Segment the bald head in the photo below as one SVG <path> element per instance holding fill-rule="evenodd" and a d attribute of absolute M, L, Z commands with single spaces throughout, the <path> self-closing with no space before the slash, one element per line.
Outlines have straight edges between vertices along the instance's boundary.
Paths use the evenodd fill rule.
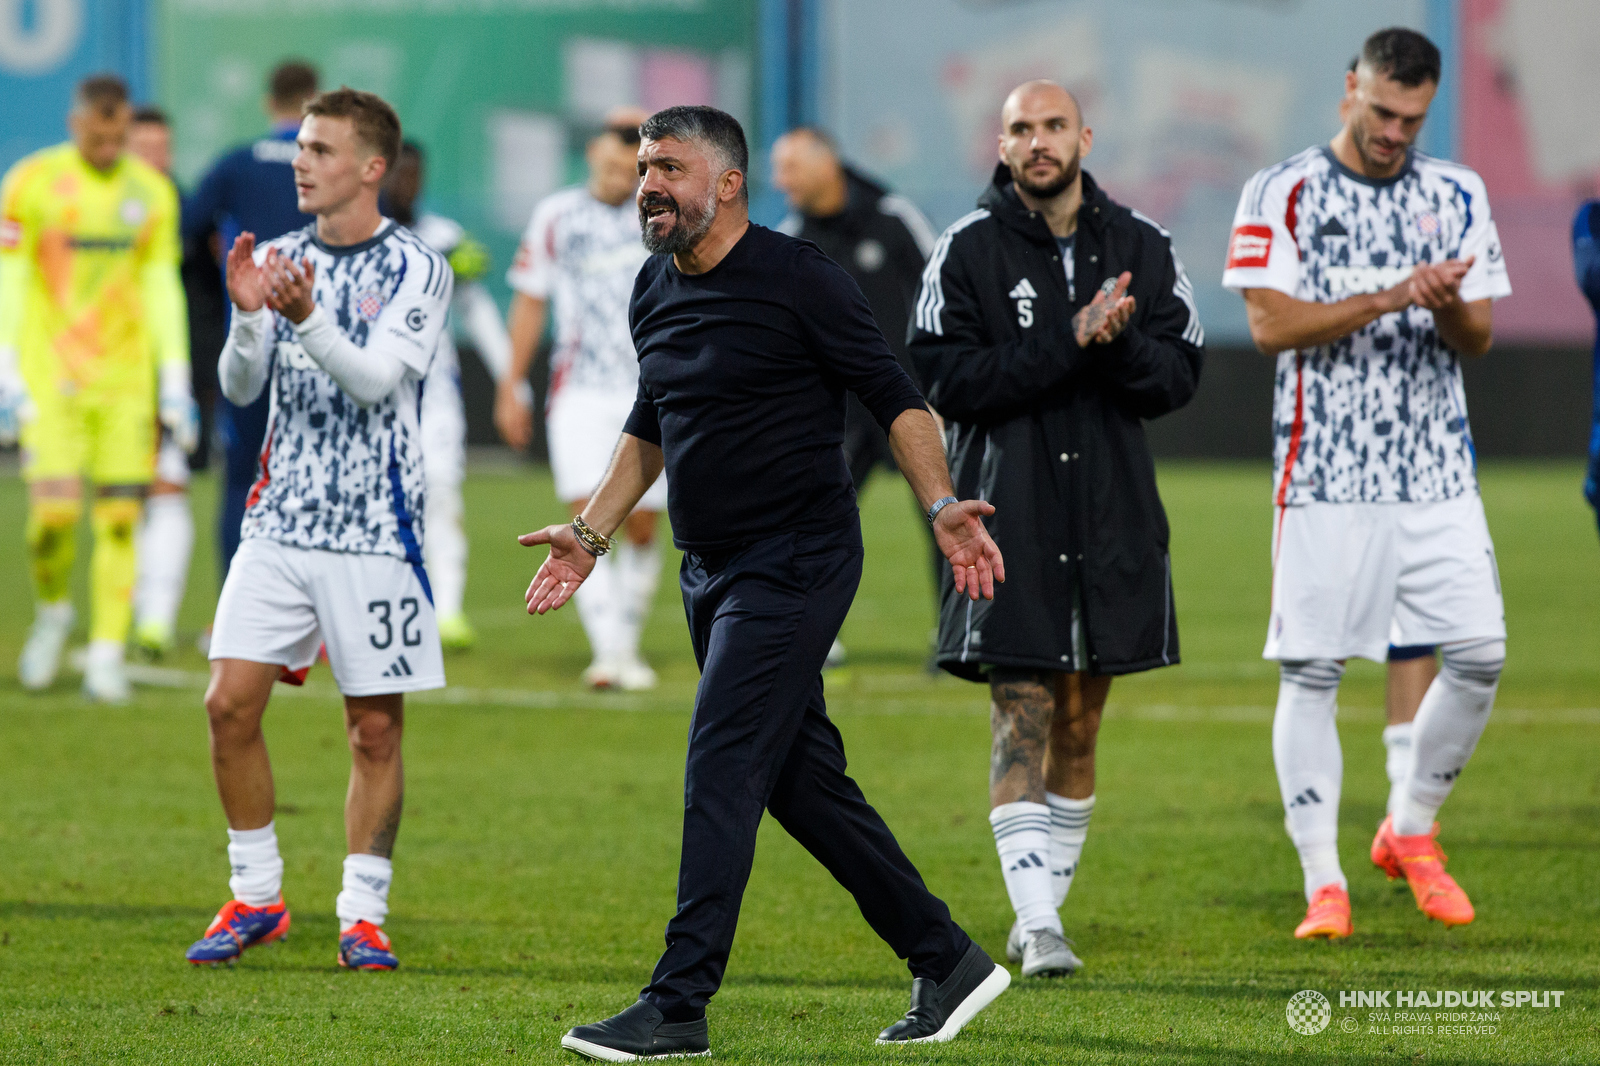
<path fill-rule="evenodd" d="M 1051 111 L 1070 115 L 1074 124 L 1081 127 L 1083 121 L 1081 108 L 1075 96 L 1059 84 L 1047 79 L 1034 79 L 1020 85 L 1011 92 L 1003 105 L 1001 118 L 1003 126 L 1008 125 L 1011 119 L 1017 112 L 1025 110 L 1030 112 Z"/>
<path fill-rule="evenodd" d="M 844 208 L 848 193 L 843 169 L 832 141 L 825 133 L 811 127 L 798 127 L 777 139 L 771 153 L 773 183 L 785 194 L 794 210 L 813 217 L 826 217 L 836 214 Z"/>
<path fill-rule="evenodd" d="M 1038 200 L 1051 200 L 1080 185 L 1081 160 L 1092 148 L 1092 131 L 1084 126 L 1081 110 L 1075 97 L 1060 85 L 1046 80 L 1032 80 L 1019 86 L 1009 94 L 1002 108 L 1002 128 L 999 138 L 999 160 L 1008 167 L 1018 191 Z"/>

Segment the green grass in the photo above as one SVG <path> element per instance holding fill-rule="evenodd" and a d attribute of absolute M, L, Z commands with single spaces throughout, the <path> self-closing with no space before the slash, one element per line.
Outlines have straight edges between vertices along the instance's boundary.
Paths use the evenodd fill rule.
<path fill-rule="evenodd" d="M 1303 911 L 1298 864 L 1284 833 L 1268 743 L 1276 673 L 1259 659 L 1268 593 L 1268 472 L 1258 466 L 1172 465 L 1160 471 L 1172 522 L 1184 666 L 1116 682 L 1100 742 L 1099 805 L 1084 863 L 1063 916 L 1088 966 L 1066 982 L 1019 982 L 950 1046 L 876 1049 L 870 1038 L 905 1009 L 908 976 L 823 871 L 770 821 L 765 825 L 726 984 L 710 1009 L 717 1058 L 736 1062 L 997 1063 L 1600 1062 L 1595 856 L 1600 850 L 1600 768 L 1594 757 L 1600 686 L 1600 553 L 1574 465 L 1492 466 L 1483 483 L 1509 605 L 1510 657 L 1493 722 L 1445 812 L 1445 846 L 1479 910 L 1475 924 L 1448 932 L 1421 919 L 1405 888 L 1387 884 L 1363 857 L 1383 804 L 1381 669 L 1354 664 L 1341 695 L 1346 773 L 1342 845 L 1358 933 L 1341 944 L 1299 944 L 1288 935 Z M 333 965 L 346 757 L 336 696 L 325 668 L 301 694 L 282 691 L 268 714 L 294 931 L 288 943 L 253 952 L 234 970 L 191 970 L 180 957 L 226 895 L 223 821 L 210 778 L 198 688 L 143 688 L 129 706 L 105 710 L 80 703 L 68 678 L 44 697 L 22 694 L 10 673 L 30 616 L 21 543 L 22 488 L 0 480 L 0 586 L 10 589 L 0 640 L 0 1062 L 559 1062 L 559 1034 L 631 1003 L 657 956 L 674 893 L 686 724 L 696 675 L 670 576 L 645 640 L 664 683 L 649 696 L 591 696 L 574 683 L 587 655 L 574 612 L 529 620 L 519 605 L 537 556 L 511 537 L 561 514 L 542 474 L 485 470 L 467 484 L 474 553 L 469 605 L 482 647 L 447 663 L 453 690 L 410 703 L 407 803 L 389 925 L 404 964 L 395 975 L 346 974 Z M 987 722 L 982 688 L 921 672 L 931 618 L 922 539 L 902 484 L 884 477 L 866 494 L 867 575 L 844 635 L 855 662 L 829 692 L 857 777 L 955 916 L 997 957 L 1011 920 L 986 820 Z M 1340 989 L 1563 989 L 1561 1009 L 1504 1009 L 1494 1036 L 1382 1035 L 1365 1031 L 1366 1012 L 1337 1008 Z M 1300 1037 L 1284 1021 L 1288 997 L 1310 987 L 1334 999 L 1334 1026 Z M 205 535 L 183 621 L 191 634 L 204 623 L 216 586 Z M 166 664 L 197 680 L 205 663 L 188 649 Z M 209 515 L 214 486 L 200 482 L 196 509 Z"/>

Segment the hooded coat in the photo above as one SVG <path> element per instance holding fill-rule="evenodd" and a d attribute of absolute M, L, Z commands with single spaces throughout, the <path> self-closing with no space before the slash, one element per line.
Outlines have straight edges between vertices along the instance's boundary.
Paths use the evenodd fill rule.
<path fill-rule="evenodd" d="M 1110 199 L 1084 171 L 1083 198 L 1072 248 L 1074 286 L 1070 289 L 1057 242 L 1041 216 L 1023 206 L 1003 165 L 973 211 L 944 231 L 929 260 L 909 333 L 909 350 L 925 395 L 946 421 L 946 445 L 957 497 L 986 499 L 997 508 L 987 525 L 1004 556 L 1007 578 L 990 602 L 957 595 L 948 568 L 942 577 L 938 662 L 956 676 L 980 681 L 986 666 L 1115 675 L 1179 662 L 1167 524 L 1142 423 L 1182 407 L 1195 393 L 1203 360 L 1203 335 L 1189 282 L 1164 228 Z M 1105 281 L 1130 271 L 1136 313 L 1113 343 L 1078 346 L 1070 321 Z M 1074 602 L 1082 629 L 1080 641 L 1073 634 Z"/>

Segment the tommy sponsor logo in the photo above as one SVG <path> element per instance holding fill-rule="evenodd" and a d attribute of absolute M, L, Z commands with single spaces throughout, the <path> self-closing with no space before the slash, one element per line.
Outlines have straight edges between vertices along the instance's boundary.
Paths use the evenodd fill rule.
<path fill-rule="evenodd" d="M 1262 268 L 1268 265 L 1272 239 L 1271 227 L 1263 224 L 1247 224 L 1234 228 L 1230 241 L 1226 268 Z"/>
<path fill-rule="evenodd" d="M 1332 291 L 1353 294 L 1361 294 L 1381 291 L 1394 286 L 1407 279 L 1414 270 L 1413 263 L 1390 266 L 1329 266 L 1324 270 Z"/>
<path fill-rule="evenodd" d="M 380 676 L 385 677 L 399 677 L 412 676 L 413 672 L 404 655 L 400 655 Z"/>
<path fill-rule="evenodd" d="M 1028 279 L 1024 277 L 1007 295 L 1017 301 L 1017 310 L 1019 326 L 1023 328 L 1030 328 L 1034 321 L 1032 306 L 1033 300 L 1038 298 L 1038 294 Z"/>

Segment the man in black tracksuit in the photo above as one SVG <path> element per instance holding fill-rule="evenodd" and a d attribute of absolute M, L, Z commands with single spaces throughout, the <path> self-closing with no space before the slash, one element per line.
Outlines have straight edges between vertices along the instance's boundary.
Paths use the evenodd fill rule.
<path fill-rule="evenodd" d="M 1195 394 L 1203 356 L 1203 336 L 1188 281 L 1164 229 L 1109 199 L 1079 165 L 1093 143 L 1074 98 L 1052 82 L 1029 82 L 1012 93 L 1002 113 L 1001 162 L 976 211 L 953 223 L 935 247 L 911 331 L 910 350 L 930 403 L 943 415 L 955 491 L 996 505 L 989 529 L 1006 558 L 1010 578 L 991 601 L 967 604 L 944 582 L 938 662 L 957 676 L 990 683 L 992 698 L 991 820 L 1009 895 L 1018 916 L 1006 949 L 1025 976 L 1067 974 L 1082 964 L 1064 940 L 1058 912 L 1078 863 L 1094 802 L 1094 740 L 1112 676 L 1178 662 L 1166 523 L 1142 423 L 1181 407 Z"/>
<path fill-rule="evenodd" d="M 639 393 L 604 479 L 570 528 L 556 525 L 520 539 L 552 546 L 526 597 L 531 613 L 559 607 L 584 580 L 642 494 L 666 468 L 674 539 L 685 552 L 679 580 L 701 677 L 689 732 L 677 911 L 666 927 L 667 947 L 639 1001 L 608 1020 L 571 1029 L 562 1046 L 609 1062 L 710 1052 L 705 1007 L 722 982 L 765 809 L 850 891 L 870 925 L 908 965 L 913 976 L 912 1011 L 879 1034 L 879 1043 L 949 1040 L 1011 981 L 949 916 L 848 774 L 840 735 L 826 714 L 821 667 L 860 581 L 862 558 L 859 519 L 842 452 L 845 389 L 856 392 L 888 432 L 901 470 L 923 503 L 958 582 L 974 599 L 1005 579 L 1003 562 L 981 520 L 994 509 L 978 500 L 956 501 L 934 422 L 916 388 L 891 355 L 855 283 L 811 244 L 750 223 L 744 181 L 749 158 L 743 132 L 732 117 L 709 107 L 672 107 L 641 125 L 639 207 L 648 259 L 636 280 L 628 316 L 640 362 Z"/>

